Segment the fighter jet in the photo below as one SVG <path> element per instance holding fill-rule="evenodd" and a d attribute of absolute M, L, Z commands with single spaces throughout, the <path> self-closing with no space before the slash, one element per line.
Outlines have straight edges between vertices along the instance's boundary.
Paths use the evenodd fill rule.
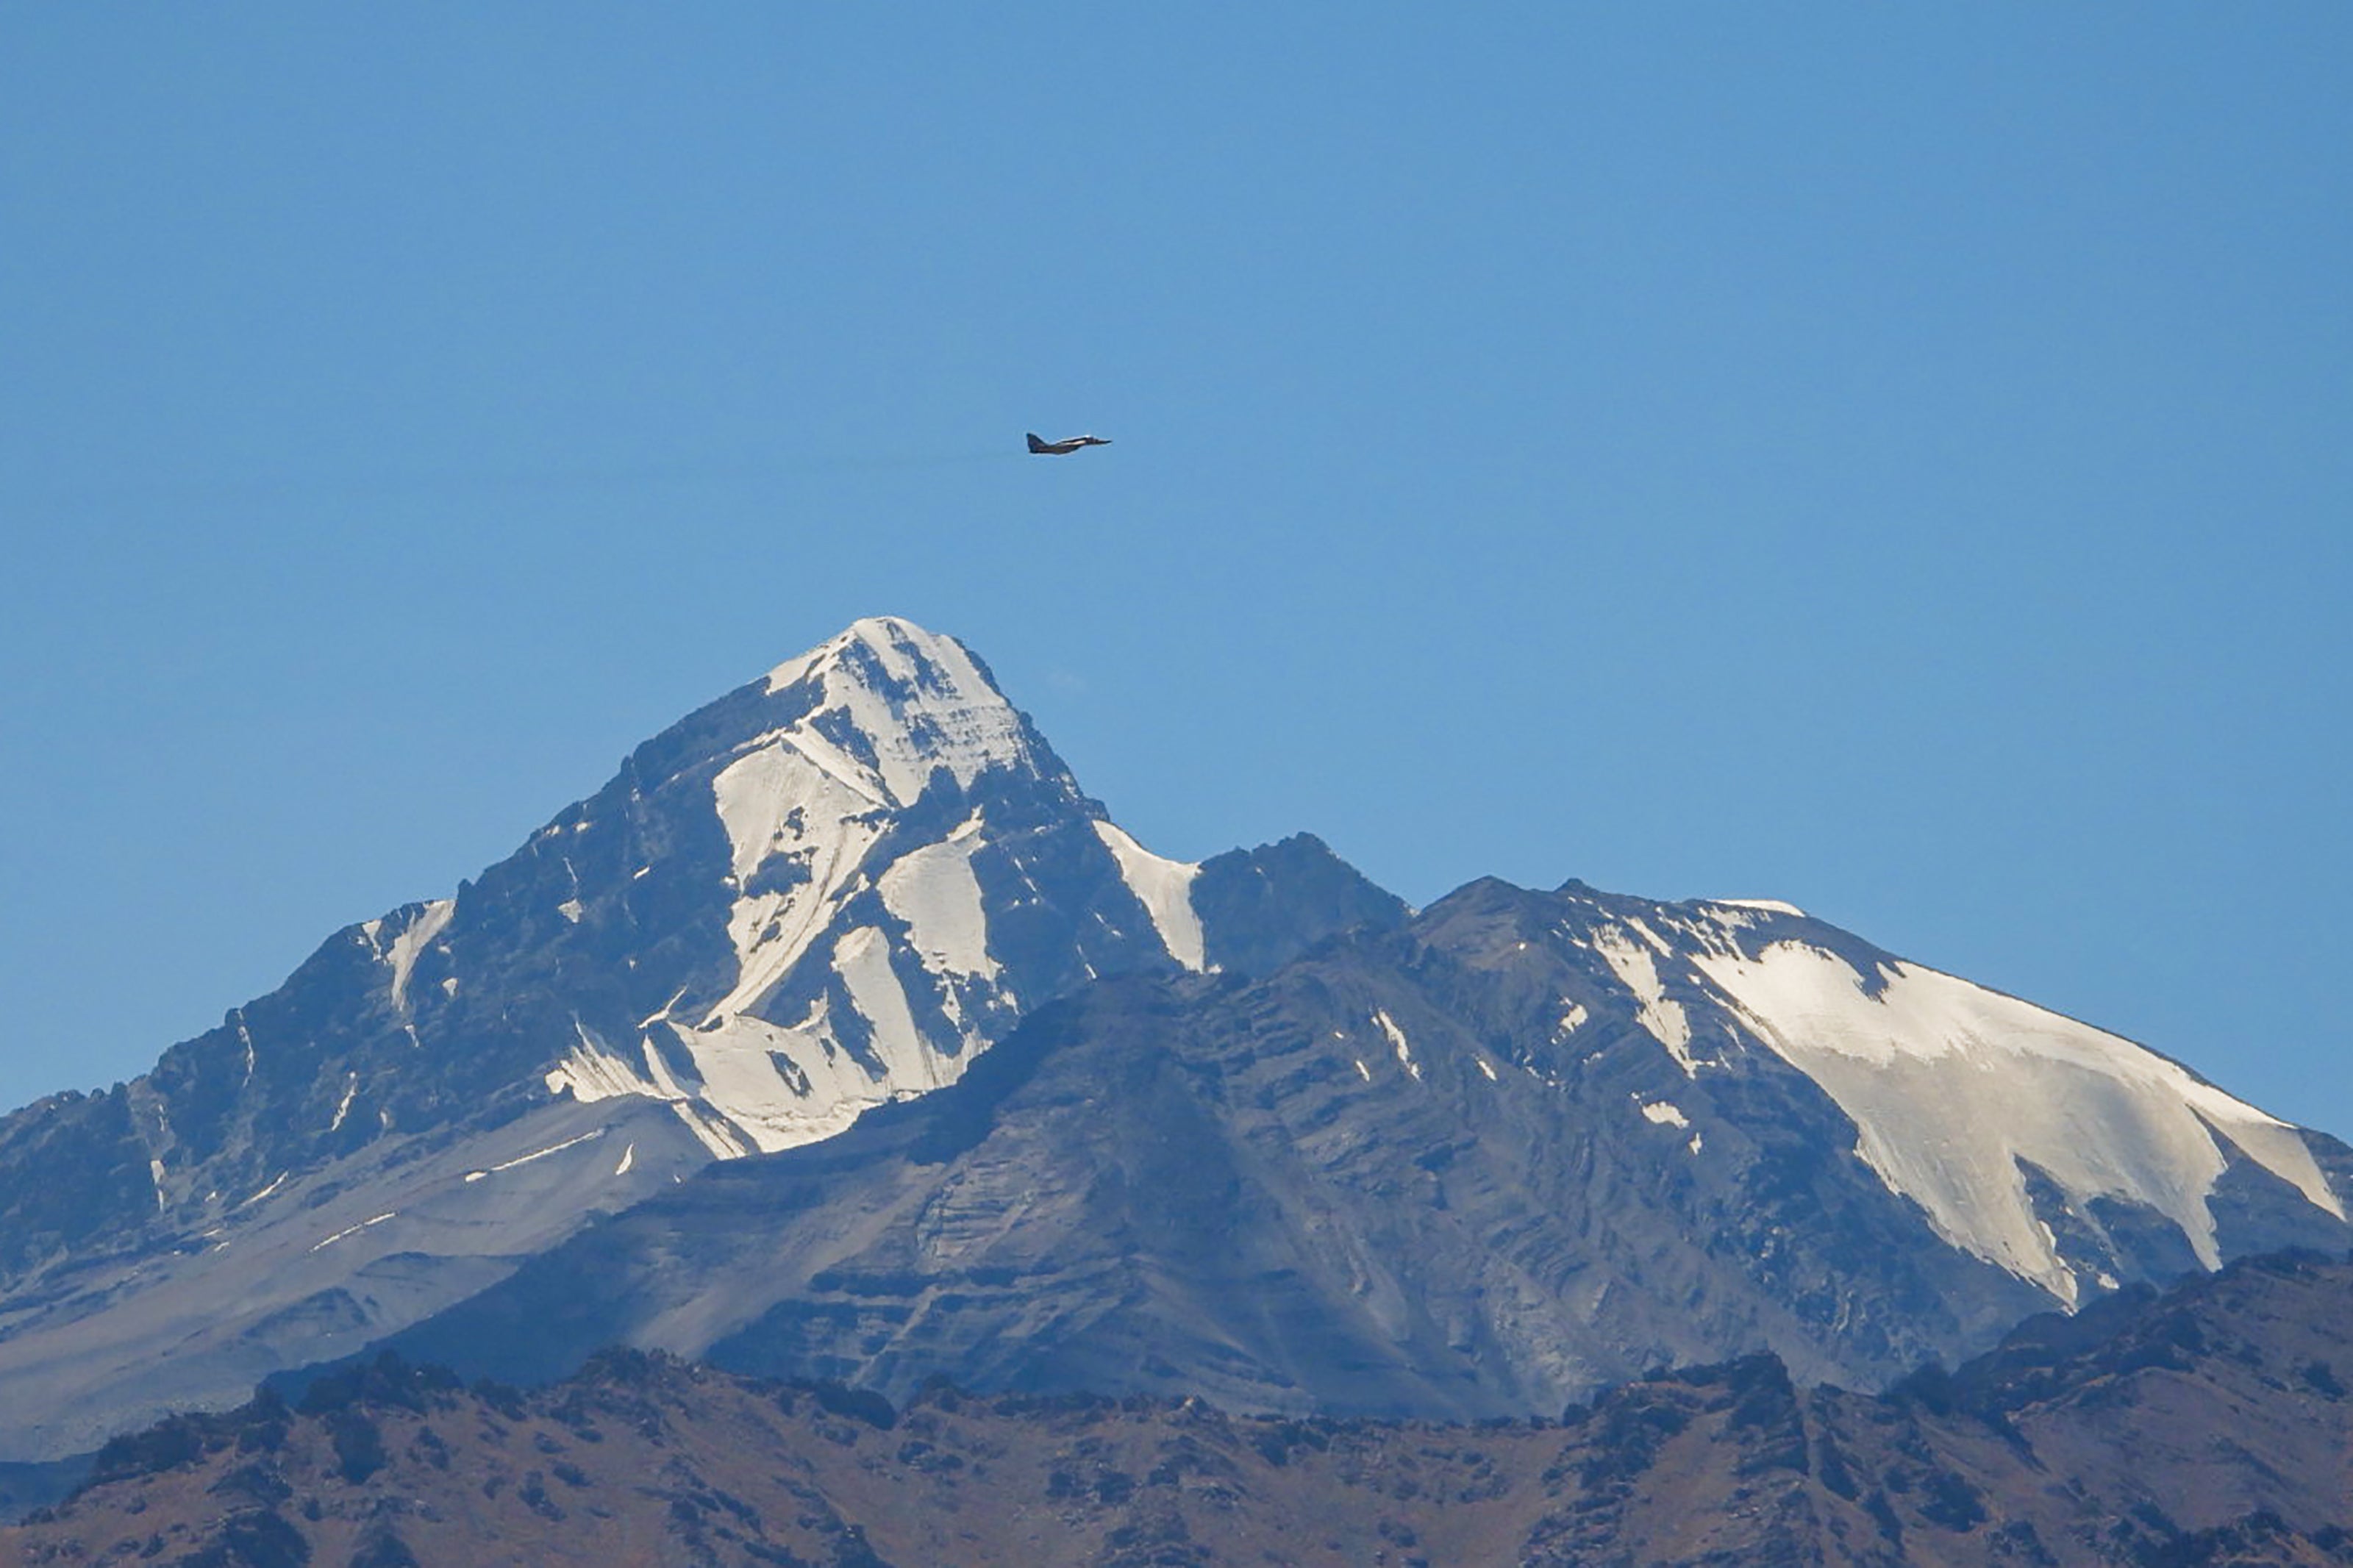
<path fill-rule="evenodd" d="M 1028 433 L 1027 437 L 1029 452 L 1033 455 L 1068 455 L 1086 447 L 1113 444 L 1107 439 L 1091 435 L 1082 435 L 1051 442 L 1046 441 L 1034 433 Z"/>

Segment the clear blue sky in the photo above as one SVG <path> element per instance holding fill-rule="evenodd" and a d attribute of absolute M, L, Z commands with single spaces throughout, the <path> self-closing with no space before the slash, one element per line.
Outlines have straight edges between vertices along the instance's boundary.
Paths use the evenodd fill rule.
<path fill-rule="evenodd" d="M 338 925 L 451 889 L 602 780 L 638 739 L 865 613 L 902 613 L 971 643 L 1117 817 L 1160 851 L 1195 858 L 1306 827 L 1417 903 L 1481 874 L 1662 895 L 1784 896 L 1898 951 L 2142 1038 L 2278 1113 L 2353 1136 L 2353 837 L 2345 777 L 2353 755 L 2353 10 L 2340 5 L 1590 6 L 1587 5 L 0 5 L 0 1102 L 125 1077 L 282 976 Z M 1016 456 L 1020 432 L 1101 431 L 1118 445 L 1060 462 Z"/>

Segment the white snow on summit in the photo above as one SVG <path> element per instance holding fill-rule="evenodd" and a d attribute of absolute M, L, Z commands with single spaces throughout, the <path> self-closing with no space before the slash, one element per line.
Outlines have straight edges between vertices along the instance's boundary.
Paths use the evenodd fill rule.
<path fill-rule="evenodd" d="M 943 767 L 967 787 L 988 766 L 1026 764 L 1030 755 L 1020 718 L 959 643 L 893 616 L 861 619 L 825 645 L 771 671 L 765 684 L 772 694 L 808 681 L 819 686 L 820 702 L 809 714 L 776 736 L 818 766 L 879 804 L 912 805 L 934 771 Z"/>
<path fill-rule="evenodd" d="M 1768 1047 L 1821 1085 L 1860 1129 L 1858 1152 L 1894 1191 L 1916 1200 L 1947 1240 L 2074 1303 L 2080 1284 L 2029 1201 L 2021 1160 L 2043 1170 L 2076 1205 L 2105 1196 L 2147 1204 L 2177 1224 L 2207 1268 L 2219 1266 L 2215 1222 L 2205 1202 L 2226 1166 L 2222 1138 L 2339 1219 L 2345 1209 L 2296 1131 L 2132 1042 L 1939 972 L 1895 962 L 1874 996 L 1845 958 L 1800 942 L 1782 941 L 1746 957 L 1727 943 L 1715 944 L 1691 960 Z"/>
<path fill-rule="evenodd" d="M 770 692 L 814 683 L 820 701 L 797 722 L 755 739 L 716 777 L 716 807 L 730 841 L 738 894 L 728 925 L 739 956 L 739 983 L 704 1016 L 703 1027 L 752 1008 L 805 957 L 858 879 L 884 828 L 883 809 L 912 805 L 937 768 L 967 787 L 990 766 L 1034 766 L 1020 718 L 958 644 L 898 619 L 864 619 L 811 653 L 780 666 L 766 678 Z M 885 881 L 882 892 L 896 914 L 923 928 L 916 941 L 955 973 L 991 972 L 978 920 L 976 887 L 967 901 L 955 883 L 959 856 L 965 883 L 979 822 L 976 817 L 935 857 Z M 741 891 L 780 857 L 792 865 L 766 891 Z"/>
<path fill-rule="evenodd" d="M 664 1100 L 715 1156 L 782 1149 L 835 1134 L 871 1106 L 952 1083 L 1018 1013 L 991 941 L 990 915 L 974 858 L 987 851 L 1026 876 L 1020 851 L 998 837 L 981 804 L 943 837 L 909 843 L 900 826 L 942 773 L 966 790 L 991 771 L 1029 775 L 1050 792 L 1065 792 L 1075 814 L 1093 811 L 962 645 L 893 617 L 863 619 L 820 647 L 770 671 L 764 688 L 793 719 L 734 745 L 712 777 L 712 806 L 728 840 L 727 923 L 736 970 L 723 995 L 676 1015 L 684 994 L 639 1024 L 634 1047 L 596 1039 L 584 1025 L 577 1046 L 545 1077 L 549 1089 L 585 1100 L 634 1094 Z M 1092 825 L 1169 953 L 1192 969 L 1204 966 L 1204 940 L 1189 891 L 1198 867 L 1155 856 L 1099 817 Z M 1009 840 L 1018 847 L 1036 827 L 1022 826 Z"/>
<path fill-rule="evenodd" d="M 838 1132 L 868 1106 L 953 1081 L 979 1041 L 963 1017 L 965 987 L 988 985 L 997 975 L 971 856 L 987 841 L 986 821 L 976 814 L 943 840 L 873 863 L 893 811 L 914 804 L 939 769 L 967 787 L 991 766 L 1035 766 L 1020 718 L 958 644 L 894 618 L 868 619 L 767 676 L 770 693 L 813 686 L 814 705 L 794 722 L 752 739 L 712 779 L 713 807 L 728 837 L 733 899 L 727 926 L 738 960 L 735 984 L 691 1022 L 658 1014 L 643 1026 L 671 1029 L 700 1080 L 688 1087 L 670 1081 L 651 1035 L 640 1044 L 645 1067 L 586 1039 L 548 1079 L 582 1099 L 648 1091 L 666 1100 L 716 1155 L 788 1147 Z M 945 1055 L 926 1038 L 881 929 L 838 928 L 846 903 L 871 888 L 901 922 L 921 963 L 938 981 L 937 1003 L 964 1031 L 963 1051 Z M 825 998 L 797 1022 L 763 1016 L 771 997 L 808 963 L 835 975 L 868 1060 L 844 1049 L 839 1019 Z"/>
<path fill-rule="evenodd" d="M 1806 919 L 1806 911 L 1794 904 L 1783 900 L 1768 899 L 1714 899 L 1703 901 L 1712 905 L 1753 910 Z"/>

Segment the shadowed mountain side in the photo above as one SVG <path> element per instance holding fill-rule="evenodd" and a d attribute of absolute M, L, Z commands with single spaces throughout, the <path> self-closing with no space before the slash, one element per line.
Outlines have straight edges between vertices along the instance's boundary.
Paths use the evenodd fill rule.
<path fill-rule="evenodd" d="M 1371 882 L 1312 833 L 1298 833 L 1271 845 L 1225 852 L 1203 862 L 1190 888 L 1190 900 L 1202 923 L 1208 967 L 1229 973 L 1255 977 L 1269 974 L 1326 936 L 1360 928 L 1388 931 L 1405 923 L 1414 912 L 1405 903 Z"/>
<path fill-rule="evenodd" d="M 1548 1421 L 1458 1426 L 1233 1416 L 1198 1401 L 981 1398 L 935 1384 L 901 1405 L 838 1385 L 776 1384 L 626 1352 L 601 1356 L 567 1383 L 526 1393 L 384 1361 L 322 1382 L 295 1410 L 269 1396 L 226 1415 L 178 1419 L 110 1445 L 87 1491 L 0 1536 L 0 1565 L 150 1559 L 218 1563 L 581 1563 L 1003 1568 L 1515 1563 L 1533 1568 L 1611 1563 L 1982 1567 L 2020 1563 L 2155 1568 L 2341 1564 L 2353 1555 L 2353 1264 L 2301 1255 L 2243 1261 L 2164 1296 L 2126 1290 L 2077 1319 L 2032 1321 L 1993 1356 L 1878 1396 L 1797 1385 L 1773 1356 L 1649 1377 Z"/>

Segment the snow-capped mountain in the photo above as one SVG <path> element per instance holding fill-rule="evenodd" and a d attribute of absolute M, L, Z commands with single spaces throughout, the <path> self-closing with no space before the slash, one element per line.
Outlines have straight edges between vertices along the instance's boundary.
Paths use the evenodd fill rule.
<path fill-rule="evenodd" d="M 703 1174 L 563 1247 L 397 1342 L 404 1352 L 478 1371 L 557 1374 L 611 1341 L 700 1355 L 741 1371 L 839 1377 L 904 1396 L 935 1374 L 983 1390 L 1206 1393 L 1229 1407 L 1451 1417 L 1544 1414 L 1654 1367 L 1773 1351 L 1803 1377 L 1861 1388 L 1984 1349 L 2021 1318 L 2284 1246 L 2345 1248 L 2353 1151 L 2273 1119 L 2135 1044 L 1895 957 L 1785 906 L 1615 898 L 1575 883 L 1545 894 L 1486 880 L 1454 893 L 1400 930 L 1357 931 L 1263 977 L 1151 975 L 1103 984 L 1038 1013 L 954 1089 L 872 1116 L 827 1144 Z"/>
<path fill-rule="evenodd" d="M 1022 1013 L 1025 994 L 1042 999 L 1099 972 L 1171 963 L 1197 970 L 1206 966 L 1204 930 L 1186 894 L 1199 868 L 1155 857 L 1106 818 L 961 646 L 895 620 L 869 620 L 768 675 L 747 715 L 758 728 L 719 757 L 706 786 L 726 838 L 723 994 L 690 974 L 653 1010 L 619 1031 L 576 1026 L 577 1042 L 545 1079 L 548 1090 L 585 1101 L 632 1095 L 668 1102 L 716 1157 L 775 1151 L 836 1133 L 872 1104 L 944 1086 Z M 582 812 L 542 833 L 570 872 L 573 847 L 598 829 L 594 812 Z M 588 918 L 577 896 L 558 906 L 568 920 Z M 631 880 L 654 874 L 650 861 L 628 871 Z"/>
<path fill-rule="evenodd" d="M 2169 1227 L 2202 1268 L 2220 1267 L 2226 1217 L 2216 1210 L 2216 1186 L 2234 1165 L 2286 1184 L 2316 1213 L 2298 1218 L 2347 1220 L 2344 1196 L 2323 1170 L 2312 1137 L 2207 1083 L 2174 1062 L 2114 1035 L 1930 969 L 1865 950 L 1786 906 L 1713 904 L 1684 911 L 1599 919 L 1587 941 L 1643 1005 L 1640 1017 L 1693 1080 L 1761 1043 L 1826 1091 L 1857 1128 L 1854 1152 L 1892 1192 L 1915 1202 L 1943 1239 L 2045 1289 L 2068 1308 L 2148 1266 L 2103 1224 L 2103 1212 L 2132 1211 Z M 1715 1040 L 1691 1032 L 1694 1010 L 1718 1023 Z M 1662 1101 L 1645 1113 L 1671 1124 L 1675 1118 Z"/>
<path fill-rule="evenodd" d="M 1306 837 L 1192 865 L 1154 856 L 1110 820 L 961 644 L 887 617 L 865 621 L 680 721 L 476 881 L 334 934 L 289 980 L 126 1086 L 45 1100 L 0 1121 L 0 1461 L 68 1455 L 170 1408 L 235 1404 L 259 1377 L 393 1343 L 502 1378 L 560 1372 L 610 1340 L 906 1391 L 936 1373 L 978 1387 L 1204 1392 L 1237 1406 L 1428 1415 L 1540 1414 L 1650 1367 L 1774 1350 L 1802 1376 L 1866 1385 L 1984 1348 L 2022 1316 L 2283 1245 L 2346 1246 L 2353 1152 L 2253 1109 L 2141 1047 L 1887 953 L 1782 904 L 1660 901 L 1477 881 L 1417 916 Z"/>
<path fill-rule="evenodd" d="M 622 1210 L 704 1164 L 837 1133 L 867 1108 L 952 1083 L 1031 1007 L 1103 974 L 1270 966 L 1336 928 L 1400 920 L 1405 910 L 1306 837 L 1196 865 L 1155 857 L 1113 823 L 962 645 L 899 619 L 867 619 L 691 716 L 632 753 L 605 789 L 558 814 L 514 855 L 456 892 L 337 932 L 274 994 L 248 1004 L 131 1085 L 46 1100 L 0 1121 L 0 1459 L 86 1447 L 129 1421 L 171 1406 L 239 1398 L 267 1372 L 343 1352 L 480 1289 L 597 1214 Z"/>

